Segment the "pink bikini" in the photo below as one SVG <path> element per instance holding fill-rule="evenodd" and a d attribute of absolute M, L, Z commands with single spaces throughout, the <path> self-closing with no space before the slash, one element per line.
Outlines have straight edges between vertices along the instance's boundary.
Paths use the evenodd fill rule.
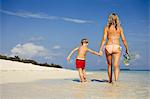
<path fill-rule="evenodd" d="M 121 46 L 117 44 L 114 44 L 114 39 L 115 41 L 114 35 L 112 38 L 111 36 L 112 42 L 112 44 L 108 44 L 105 46 L 105 50 L 110 54 L 120 52 L 121 50 Z"/>

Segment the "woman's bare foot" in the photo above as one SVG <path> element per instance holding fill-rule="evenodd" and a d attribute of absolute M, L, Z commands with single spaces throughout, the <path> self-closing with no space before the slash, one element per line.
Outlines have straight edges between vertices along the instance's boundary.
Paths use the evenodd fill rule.
<path fill-rule="evenodd" d="M 112 80 L 107 81 L 110 83 L 113 83 Z"/>

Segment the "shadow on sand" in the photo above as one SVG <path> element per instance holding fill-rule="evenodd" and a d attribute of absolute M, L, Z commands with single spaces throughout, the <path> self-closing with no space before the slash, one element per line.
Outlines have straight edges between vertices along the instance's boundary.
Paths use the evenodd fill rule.
<path fill-rule="evenodd" d="M 73 79 L 72 81 L 76 82 L 80 82 L 80 80 L 78 79 Z"/>
<path fill-rule="evenodd" d="M 95 82 L 108 82 L 108 80 L 102 79 L 103 80 L 93 79 L 90 81 Z M 76 82 L 80 82 L 80 80 L 78 79 L 73 79 L 72 81 Z"/>
<path fill-rule="evenodd" d="M 93 79 L 90 81 L 95 82 L 108 82 L 108 80 L 102 79 L 103 80 Z"/>

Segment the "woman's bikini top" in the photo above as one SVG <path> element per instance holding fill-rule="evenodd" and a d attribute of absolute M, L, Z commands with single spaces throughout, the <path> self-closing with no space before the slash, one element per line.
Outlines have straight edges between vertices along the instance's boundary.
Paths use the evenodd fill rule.
<path fill-rule="evenodd" d="M 112 39 L 112 43 L 114 43 L 115 39 L 119 39 L 120 38 L 120 34 L 118 34 L 116 31 L 115 35 L 119 35 L 118 36 L 107 35 L 107 36 L 108 39 Z M 112 34 L 111 31 L 110 33 Z"/>

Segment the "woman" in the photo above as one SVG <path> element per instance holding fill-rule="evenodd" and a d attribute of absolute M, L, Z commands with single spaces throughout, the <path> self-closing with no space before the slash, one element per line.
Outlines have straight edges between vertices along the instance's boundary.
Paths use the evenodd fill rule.
<path fill-rule="evenodd" d="M 109 83 L 113 82 L 112 81 L 112 63 L 114 66 L 114 77 L 116 82 L 118 80 L 119 72 L 120 71 L 119 67 L 121 52 L 120 42 L 120 38 L 122 38 L 122 41 L 126 49 L 126 53 L 128 53 L 128 47 L 123 31 L 122 27 L 120 25 L 119 19 L 117 15 L 118 14 L 113 13 L 111 14 L 110 15 L 108 19 L 108 23 L 106 27 L 105 26 L 104 31 L 103 38 L 101 43 L 100 52 L 99 50 L 100 55 L 103 55 L 102 49 L 103 49 L 105 42 L 106 42 L 105 51 L 106 59 L 107 59 L 108 69 Z M 106 41 L 107 38 L 108 39 L 107 42 Z"/>

